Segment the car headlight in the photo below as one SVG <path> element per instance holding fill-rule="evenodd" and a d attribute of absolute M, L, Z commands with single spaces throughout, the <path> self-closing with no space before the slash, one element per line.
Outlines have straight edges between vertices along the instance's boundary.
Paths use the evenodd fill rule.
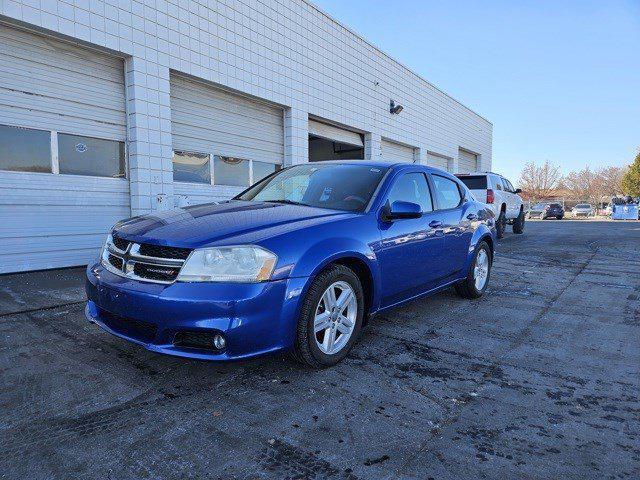
<path fill-rule="evenodd" d="M 100 251 L 99 258 L 97 258 L 101 261 L 105 259 L 105 254 L 107 250 L 108 245 L 112 243 L 112 235 L 113 234 L 109 233 Z"/>
<path fill-rule="evenodd" d="M 255 246 L 230 246 L 228 247 L 221 247 L 197 249 L 192 252 L 184 264 L 178 276 L 176 281 L 193 282 L 241 282 L 246 283 L 266 281 L 270 279 L 278 257 L 268 250 Z"/>

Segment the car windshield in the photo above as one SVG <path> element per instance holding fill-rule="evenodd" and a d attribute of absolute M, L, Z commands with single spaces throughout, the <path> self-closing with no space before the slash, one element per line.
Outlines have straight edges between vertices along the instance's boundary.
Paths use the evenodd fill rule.
<path fill-rule="evenodd" d="M 576 208 L 591 208 L 591 205 L 589 204 L 580 204 L 576 205 Z"/>
<path fill-rule="evenodd" d="M 302 205 L 346 211 L 362 211 L 366 207 L 388 168 L 368 165 L 346 164 L 315 164 L 311 163 L 287 168 L 259 182 L 235 198 L 238 200 L 280 203 Z"/>

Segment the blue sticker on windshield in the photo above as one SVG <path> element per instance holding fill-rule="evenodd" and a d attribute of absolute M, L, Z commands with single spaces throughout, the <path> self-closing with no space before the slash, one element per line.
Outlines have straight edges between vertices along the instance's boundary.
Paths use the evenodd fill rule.
<path fill-rule="evenodd" d="M 319 201 L 324 202 L 328 200 L 332 192 L 332 188 L 330 187 L 325 187 L 325 188 L 319 200 Z"/>

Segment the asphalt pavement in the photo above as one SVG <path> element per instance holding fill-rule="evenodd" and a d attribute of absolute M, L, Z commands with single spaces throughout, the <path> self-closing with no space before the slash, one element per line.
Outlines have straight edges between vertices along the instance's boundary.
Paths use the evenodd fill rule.
<path fill-rule="evenodd" d="M 483 298 L 469 302 L 448 291 L 380 315 L 367 329 L 353 352 L 341 365 L 322 371 L 309 371 L 279 356 L 223 365 L 156 355 L 103 332 L 83 318 L 83 269 L 72 269 L 0 276 L 0 478 L 108 478 L 315 479 L 636 479 L 640 477 L 640 222 L 554 221 L 528 222 L 524 235 L 508 234 L 500 243 L 489 289 Z"/>

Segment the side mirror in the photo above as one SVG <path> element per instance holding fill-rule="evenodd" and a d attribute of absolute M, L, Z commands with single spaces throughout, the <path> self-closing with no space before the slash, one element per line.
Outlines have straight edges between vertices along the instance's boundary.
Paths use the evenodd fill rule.
<path fill-rule="evenodd" d="M 402 201 L 394 201 L 389 207 L 388 203 L 383 215 L 383 220 L 390 221 L 402 219 L 407 219 L 420 218 L 422 215 L 421 206 L 415 203 Z"/>
<path fill-rule="evenodd" d="M 517 188 L 515 191 L 516 194 L 519 194 L 523 191 L 519 188 Z"/>

